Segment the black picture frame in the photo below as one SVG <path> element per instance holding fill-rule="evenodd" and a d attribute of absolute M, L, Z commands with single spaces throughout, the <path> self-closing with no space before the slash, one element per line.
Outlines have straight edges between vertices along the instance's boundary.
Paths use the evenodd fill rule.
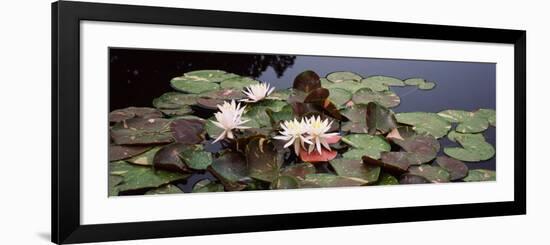
<path fill-rule="evenodd" d="M 52 3 L 52 195 L 52 241 L 59 244 L 185 236 L 263 231 L 342 226 L 419 221 L 526 214 L 526 31 L 422 24 L 294 16 L 169 8 L 62 1 Z M 514 177 L 514 201 L 500 202 L 357 210 L 234 217 L 86 225 L 80 225 L 80 49 L 80 22 L 84 20 L 171 25 L 314 33 L 462 41 L 514 44 L 515 142 Z"/>

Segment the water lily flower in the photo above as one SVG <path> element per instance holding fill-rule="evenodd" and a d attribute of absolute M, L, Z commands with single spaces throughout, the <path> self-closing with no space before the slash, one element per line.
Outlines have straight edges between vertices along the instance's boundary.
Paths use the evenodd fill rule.
<path fill-rule="evenodd" d="M 320 117 L 313 116 L 309 118 L 306 118 L 307 126 L 307 139 L 312 142 L 309 147 L 308 152 L 311 153 L 316 148 L 320 155 L 322 152 L 322 146 L 326 148 L 329 151 L 331 151 L 329 144 L 329 141 L 332 141 L 333 138 L 338 137 L 339 133 L 326 133 L 330 129 L 333 122 L 329 122 L 326 118 L 323 122 Z"/>
<path fill-rule="evenodd" d="M 294 144 L 294 148 L 295 154 L 299 156 L 300 152 L 300 147 L 305 148 L 305 143 L 312 144 L 312 142 L 307 139 L 304 135 L 307 131 L 307 126 L 303 119 L 299 121 L 295 119 L 293 120 L 284 121 L 281 125 L 281 128 L 283 128 L 283 132 L 280 132 L 281 135 L 276 136 L 273 138 L 280 140 L 289 141 L 283 146 L 286 148 Z"/>
<path fill-rule="evenodd" d="M 233 99 L 230 104 L 224 101 L 223 105 L 218 105 L 219 112 L 213 113 L 217 121 L 211 121 L 214 125 L 224 130 L 215 140 L 214 143 L 225 138 L 234 139 L 234 136 L 232 130 L 235 129 L 246 129 L 251 127 L 241 126 L 250 120 L 242 120 L 242 115 L 246 106 L 240 107 L 240 103 L 236 103 Z"/>
<path fill-rule="evenodd" d="M 244 94 L 248 96 L 247 100 L 246 98 L 240 101 L 246 102 L 250 102 L 254 103 L 259 101 L 263 99 L 271 94 L 275 88 L 276 87 L 271 87 L 270 84 L 266 83 L 261 83 L 257 84 L 253 84 L 248 87 L 247 87 L 242 91 Z"/>

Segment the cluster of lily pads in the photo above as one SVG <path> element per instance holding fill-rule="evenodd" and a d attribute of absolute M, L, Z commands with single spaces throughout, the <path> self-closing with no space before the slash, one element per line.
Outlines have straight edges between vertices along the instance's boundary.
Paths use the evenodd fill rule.
<path fill-rule="evenodd" d="M 112 111 L 109 115 L 110 127 L 109 168 L 109 195 L 181 193 L 180 184 L 185 184 L 193 175 L 205 177 L 193 184 L 192 192 L 206 192 L 327 187 L 485 181 L 496 180 L 495 171 L 483 169 L 469 169 L 465 162 L 480 162 L 494 157 L 495 149 L 481 134 L 490 127 L 496 127 L 495 110 L 481 109 L 475 111 L 447 110 L 438 113 L 422 112 L 395 113 L 390 109 L 399 105 L 401 100 L 391 87 L 415 86 L 421 90 L 435 89 L 436 83 L 417 78 L 404 80 L 385 76 L 364 77 L 352 72 L 333 72 L 322 78 L 312 71 L 304 71 L 295 78 L 292 88 L 277 88 L 250 78 L 218 70 L 200 70 L 186 73 L 169 81 L 176 91 L 166 93 L 152 101 L 153 107 L 131 107 Z M 443 136 L 456 143 L 456 146 L 442 148 L 439 141 Z"/>

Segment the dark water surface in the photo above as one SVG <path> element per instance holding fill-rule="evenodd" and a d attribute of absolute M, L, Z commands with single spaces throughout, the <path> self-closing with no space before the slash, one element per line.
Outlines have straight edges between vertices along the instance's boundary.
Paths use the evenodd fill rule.
<path fill-rule="evenodd" d="M 170 86 L 170 79 L 189 71 L 205 69 L 219 69 L 245 76 L 249 76 L 264 82 L 268 82 L 278 88 L 291 88 L 294 77 L 305 70 L 312 70 L 322 76 L 335 71 L 352 71 L 363 76 L 382 75 L 403 79 L 419 77 L 436 83 L 436 88 L 426 91 L 417 89 L 413 86 L 391 88 L 401 97 L 401 105 L 392 109 L 396 112 L 437 112 L 447 109 L 475 110 L 481 108 L 496 109 L 496 65 L 491 63 L 432 61 L 389 59 L 288 55 L 273 55 L 234 53 L 195 52 L 160 50 L 147 50 L 110 48 L 110 110 L 124 108 L 130 106 L 143 106 L 152 107 L 152 100 L 166 92 L 175 91 Z M 479 168 L 495 170 L 497 161 L 493 158 L 487 161 L 466 164 L 472 169 Z M 487 141 L 495 146 L 495 127 L 490 127 L 484 134 Z M 457 145 L 446 138 L 440 140 L 442 147 Z M 197 176 L 197 181 L 202 177 Z M 194 182 L 191 178 L 188 182 Z"/>

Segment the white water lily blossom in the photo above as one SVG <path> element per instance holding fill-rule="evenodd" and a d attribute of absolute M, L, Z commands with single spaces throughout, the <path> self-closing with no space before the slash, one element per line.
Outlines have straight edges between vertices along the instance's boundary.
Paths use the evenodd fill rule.
<path fill-rule="evenodd" d="M 306 117 L 307 127 L 307 139 L 313 142 L 309 146 L 308 152 L 311 153 L 315 148 L 321 155 L 322 151 L 322 146 L 326 148 L 327 150 L 331 150 L 329 145 L 326 139 L 340 135 L 337 133 L 325 133 L 330 129 L 333 122 L 329 122 L 326 118 L 323 122 L 320 117 L 313 116 L 308 119 Z"/>
<path fill-rule="evenodd" d="M 248 87 L 246 87 L 242 92 L 249 98 L 240 100 L 246 102 L 250 102 L 254 103 L 259 101 L 263 99 L 271 94 L 275 88 L 276 87 L 271 87 L 270 84 L 266 83 L 261 83 L 257 84 L 253 84 Z"/>
<path fill-rule="evenodd" d="M 235 129 L 246 129 L 251 127 L 241 126 L 250 120 L 242 120 L 242 115 L 246 106 L 240 107 L 240 103 L 236 103 L 233 99 L 230 103 L 226 102 L 222 105 L 218 105 L 219 112 L 213 113 L 217 121 L 211 121 L 214 125 L 224 130 L 216 139 L 213 143 L 215 143 L 225 138 L 233 139 L 234 137 L 232 130 Z"/>
<path fill-rule="evenodd" d="M 285 121 L 281 123 L 281 127 L 284 130 L 280 132 L 281 135 L 276 136 L 273 138 L 280 140 L 289 141 L 283 146 L 286 148 L 294 144 L 294 148 L 295 154 L 299 156 L 300 148 L 301 146 L 305 151 L 305 143 L 312 144 L 312 142 L 307 139 L 304 135 L 307 131 L 308 126 L 306 124 L 303 119 L 299 122 L 297 119 Z"/>

